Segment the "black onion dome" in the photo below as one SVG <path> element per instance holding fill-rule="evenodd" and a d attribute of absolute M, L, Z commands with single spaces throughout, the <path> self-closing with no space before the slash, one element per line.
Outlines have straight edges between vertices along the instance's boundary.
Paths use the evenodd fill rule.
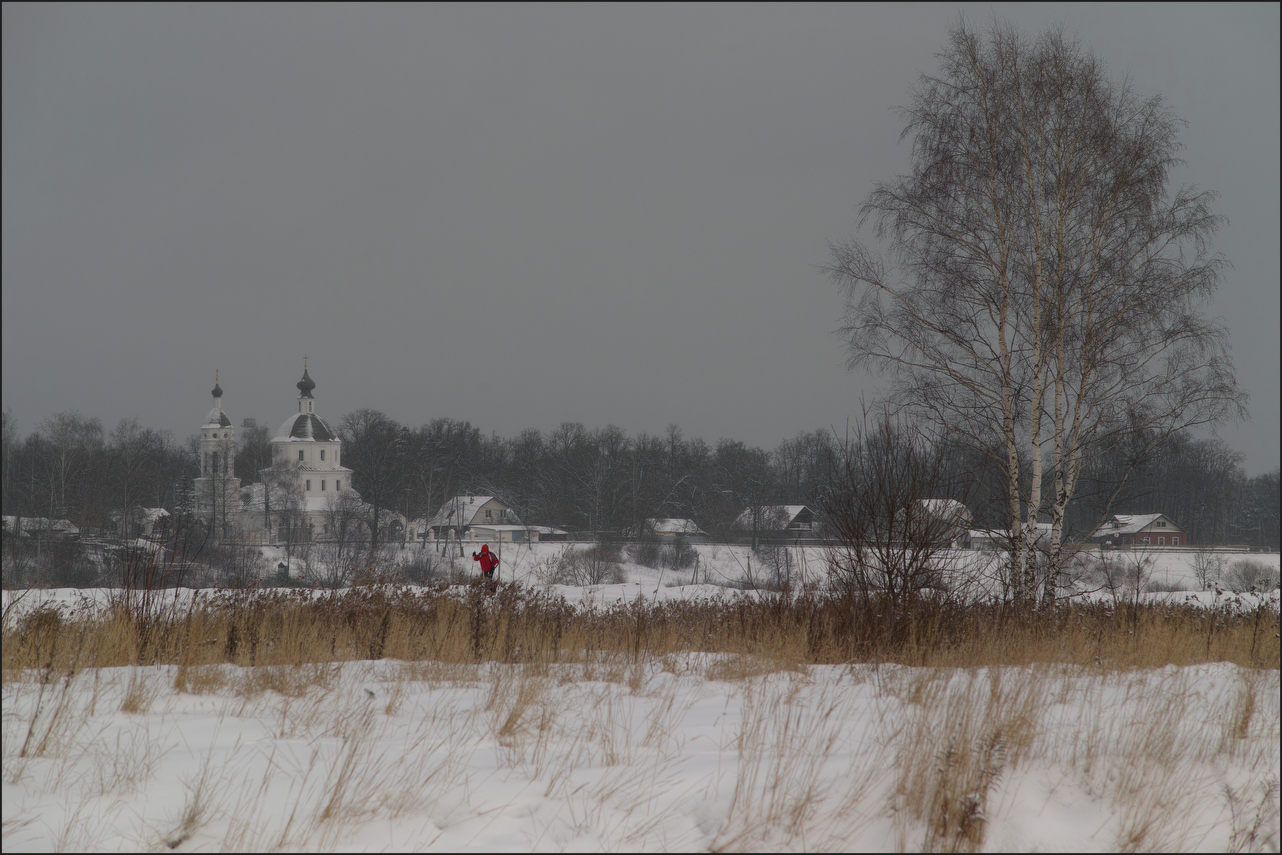
<path fill-rule="evenodd" d="M 316 386 L 315 382 L 311 379 L 306 368 L 305 369 L 303 377 L 295 386 L 301 391 L 300 397 L 313 398 L 311 392 Z"/>
<path fill-rule="evenodd" d="M 217 381 L 215 386 L 211 393 L 214 398 L 219 398 L 223 395 L 223 391 Z"/>

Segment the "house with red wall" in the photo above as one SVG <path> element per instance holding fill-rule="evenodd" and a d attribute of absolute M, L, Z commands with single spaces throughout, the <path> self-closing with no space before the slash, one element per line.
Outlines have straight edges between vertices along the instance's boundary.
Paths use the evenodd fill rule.
<path fill-rule="evenodd" d="M 1113 546 L 1118 548 L 1185 547 L 1189 545 L 1188 535 L 1164 514 L 1113 514 L 1088 541 Z"/>

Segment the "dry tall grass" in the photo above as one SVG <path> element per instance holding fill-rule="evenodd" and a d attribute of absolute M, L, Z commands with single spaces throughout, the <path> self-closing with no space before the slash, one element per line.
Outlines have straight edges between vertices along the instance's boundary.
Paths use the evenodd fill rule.
<path fill-rule="evenodd" d="M 1017 610 L 1000 605 L 924 599 L 906 608 L 885 600 L 783 595 L 698 601 L 625 601 L 608 608 L 574 608 L 546 594 L 512 585 L 458 589 L 375 586 L 318 594 L 306 590 L 238 591 L 192 595 L 185 604 L 173 598 L 166 607 L 144 609 L 118 601 L 100 609 L 40 609 L 7 617 L 3 630 L 3 679 L 25 674 L 50 682 L 58 675 L 85 668 L 177 664 L 176 687 L 198 692 L 205 667 L 218 664 L 272 667 L 386 658 L 410 662 L 471 663 L 559 663 L 625 659 L 635 662 L 690 652 L 722 653 L 758 669 L 850 662 L 885 662 L 937 668 L 1060 663 L 1124 669 L 1225 661 L 1252 668 L 1279 668 L 1279 620 L 1276 608 L 1220 606 L 1073 603 L 1044 611 Z M 294 672 L 264 671 L 262 679 L 299 680 Z"/>

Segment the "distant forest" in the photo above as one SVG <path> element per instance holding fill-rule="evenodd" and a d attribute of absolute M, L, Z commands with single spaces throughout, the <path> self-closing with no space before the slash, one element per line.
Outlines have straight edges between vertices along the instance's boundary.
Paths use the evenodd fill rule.
<path fill-rule="evenodd" d="M 513 508 L 525 524 L 554 526 L 577 532 L 621 532 L 651 517 L 689 518 L 714 536 L 726 536 L 744 508 L 769 504 L 804 504 L 816 511 L 821 524 L 833 490 L 839 489 L 849 440 L 825 430 L 803 432 L 768 451 L 726 438 L 713 445 L 672 425 L 661 434 L 630 434 L 615 426 L 592 429 L 570 421 L 548 432 L 530 428 L 511 438 L 485 434 L 470 423 L 441 418 L 412 429 L 373 409 L 351 412 L 335 425 L 343 441 L 342 464 L 354 470 L 354 485 L 365 500 L 415 519 L 431 515 L 450 497 L 460 494 L 495 495 Z M 178 442 L 170 432 L 147 428 L 128 418 L 107 431 L 99 420 L 68 411 L 47 418 L 25 437 L 18 435 L 11 412 L 3 412 L 3 514 L 67 519 L 83 529 L 114 534 L 123 515 L 138 507 L 162 507 L 181 514 L 198 471 L 197 436 Z M 1177 435 L 1155 446 L 1144 437 L 1093 462 L 1083 474 L 1066 522 L 1065 541 L 1077 541 L 1092 531 L 1113 496 L 1109 513 L 1164 513 L 1187 532 L 1193 545 L 1230 543 L 1277 549 L 1279 545 L 1279 470 L 1248 479 L 1242 470 L 1242 456 L 1217 439 Z M 970 449 L 943 447 L 942 474 L 933 490 L 940 498 L 959 498 L 971 510 L 975 527 L 1004 528 L 1007 522 L 992 468 Z M 259 470 L 270 465 L 270 432 L 260 426 L 239 429 L 235 473 L 244 486 L 259 481 Z"/>

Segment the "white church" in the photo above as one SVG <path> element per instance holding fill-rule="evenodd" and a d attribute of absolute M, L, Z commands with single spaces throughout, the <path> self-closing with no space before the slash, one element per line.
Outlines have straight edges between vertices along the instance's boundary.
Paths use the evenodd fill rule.
<path fill-rule="evenodd" d="M 297 412 L 284 421 L 271 440 L 272 465 L 260 471 L 260 482 L 242 489 L 235 475 L 236 432 L 222 405 L 223 391 L 217 380 L 212 393 L 214 404 L 200 430 L 200 477 L 195 479 L 194 504 L 197 515 L 208 523 L 218 539 L 234 539 L 273 543 L 367 537 L 367 530 L 360 520 L 370 509 L 352 488 L 352 470 L 341 465 L 341 440 L 333 429 L 316 413 L 315 382 L 310 378 L 305 361 L 303 378 L 298 382 Z"/>

